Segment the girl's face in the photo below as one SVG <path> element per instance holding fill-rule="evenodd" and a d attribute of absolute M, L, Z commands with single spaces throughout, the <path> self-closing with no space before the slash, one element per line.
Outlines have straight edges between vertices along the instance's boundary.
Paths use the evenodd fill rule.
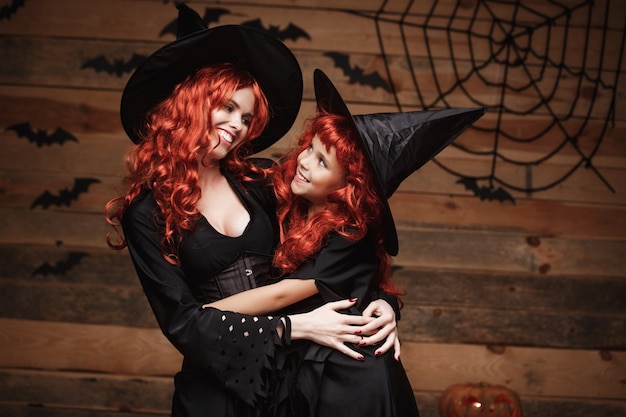
<path fill-rule="evenodd" d="M 218 160 L 223 159 L 233 147 L 244 140 L 247 136 L 249 127 L 252 120 L 255 101 L 253 91 L 251 87 L 246 87 L 236 91 L 230 99 L 222 107 L 216 108 L 211 111 L 211 115 L 214 131 L 211 135 L 211 142 L 214 147 L 210 154 L 213 159 Z"/>
<path fill-rule="evenodd" d="M 334 147 L 326 148 L 316 135 L 313 138 L 309 147 L 300 153 L 297 158 L 297 163 L 296 172 L 291 184 L 291 189 L 294 194 L 301 196 L 309 200 L 312 206 L 311 209 L 315 211 L 322 209 L 326 204 L 327 195 L 345 186 L 345 175 L 343 167 L 339 164 Z"/>

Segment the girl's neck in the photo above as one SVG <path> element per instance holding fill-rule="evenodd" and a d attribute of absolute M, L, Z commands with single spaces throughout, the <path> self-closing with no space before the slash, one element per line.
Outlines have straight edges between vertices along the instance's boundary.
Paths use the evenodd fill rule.
<path fill-rule="evenodd" d="M 307 214 L 307 218 L 310 218 L 316 214 L 321 211 L 325 208 L 324 206 L 316 205 L 314 205 L 309 202 L 310 205 L 309 206 Z"/>

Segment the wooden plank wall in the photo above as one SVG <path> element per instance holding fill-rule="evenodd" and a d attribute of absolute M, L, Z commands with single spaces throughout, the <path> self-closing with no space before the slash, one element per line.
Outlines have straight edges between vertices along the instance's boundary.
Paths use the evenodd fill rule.
<path fill-rule="evenodd" d="M 402 353 L 423 417 L 438 417 L 437 401 L 441 392 L 453 383 L 481 381 L 508 386 L 520 395 L 525 416 L 578 416 L 613 417 L 626 415 L 626 67 L 621 51 L 626 12 L 622 0 L 596 0 L 592 13 L 571 13 L 571 24 L 532 34 L 526 68 L 550 67 L 537 80 L 543 92 L 557 85 L 555 99 L 529 116 L 507 115 L 500 120 L 493 110 L 479 122 L 486 129 L 501 121 L 501 128 L 523 138 L 569 112 L 577 124 L 589 113 L 589 123 L 575 139 L 587 156 L 602 138 L 590 169 L 582 167 L 557 186 L 531 194 L 508 189 L 515 201 L 480 200 L 438 164 L 430 163 L 407 180 L 390 200 L 401 238 L 395 278 L 407 291 L 401 325 Z M 104 417 L 126 412 L 136 416 L 168 414 L 173 376 L 181 358 L 159 333 L 126 253 L 106 249 L 103 204 L 120 190 L 123 155 L 130 145 L 120 126 L 118 111 L 120 93 L 132 69 L 98 70 L 83 64 L 101 54 L 110 62 L 127 62 L 134 54 L 147 55 L 174 37 L 162 32 L 175 17 L 173 2 L 158 0 L 1 0 L 0 35 L 0 374 L 0 416 L 47 416 Z M 241 23 L 260 18 L 265 27 L 295 24 L 309 35 L 285 40 L 299 58 L 305 74 L 305 97 L 300 122 L 314 110 L 311 74 L 319 66 L 333 79 L 355 113 L 421 108 L 409 69 L 415 71 L 426 104 L 438 104 L 437 86 L 446 91 L 445 102 L 451 106 L 473 105 L 468 95 L 492 105 L 501 102 L 500 88 L 482 85 L 479 77 L 469 77 L 460 89 L 455 78 L 494 53 L 483 36 L 475 36 L 472 49 L 454 30 L 423 30 L 428 12 L 433 11 L 428 27 L 444 28 L 456 12 L 454 24 L 484 35 L 492 28 L 486 5 L 493 14 L 506 13 L 505 4 L 483 1 L 482 12 L 473 18 L 474 1 L 462 1 L 458 10 L 455 1 L 266 0 L 214 1 L 191 1 L 196 10 L 214 9 L 214 24 Z M 539 187 L 561 176 L 581 160 L 574 147 L 565 147 L 544 163 L 525 169 L 504 162 L 497 166 L 497 177 L 516 187 Z M 384 73 L 381 47 L 385 50 L 397 97 L 381 87 L 354 83 L 325 53 L 332 51 L 349 55 L 351 65 Z M 557 130 L 532 143 L 501 142 L 498 149 L 509 158 L 527 161 L 542 158 L 563 140 Z M 489 175 L 491 159 L 449 147 L 437 160 L 444 166 L 468 176 Z M 470 130 L 458 141 L 476 151 L 493 150 L 493 132 Z M 555 12 L 542 0 L 523 0 L 517 19 L 530 21 Z M 509 93 L 503 103 L 513 112 L 531 107 L 536 98 L 530 90 Z M 33 135 L 47 136 L 59 128 L 69 133 L 52 145 L 20 135 L 13 126 L 28 122 Z M 280 154 L 298 132 L 299 123 L 288 136 L 265 154 Z M 479 74 L 495 81 L 504 79 L 495 66 L 486 66 Z M 512 65 L 509 81 L 523 83 L 525 75 Z M 597 80 L 618 87 L 615 101 Z M 71 199 L 58 198 L 78 184 L 84 185 Z M 614 122 L 602 129 L 613 104 Z M 402 35 L 408 40 L 410 61 L 406 61 Z M 383 6 L 379 26 L 370 18 Z M 559 2 L 573 8 L 583 0 L 564 0 Z M 402 33 L 395 22 L 407 21 Z"/>

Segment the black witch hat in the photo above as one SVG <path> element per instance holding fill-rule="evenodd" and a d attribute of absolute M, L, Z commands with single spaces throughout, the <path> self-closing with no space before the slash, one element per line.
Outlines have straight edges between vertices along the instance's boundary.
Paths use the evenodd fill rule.
<path fill-rule="evenodd" d="M 225 25 L 209 29 L 199 15 L 182 2 L 176 6 L 179 10 L 177 39 L 154 52 L 131 76 L 124 90 L 121 102 L 121 118 L 124 129 L 133 142 L 137 143 L 140 139 L 138 133 L 143 127 L 146 117 L 153 107 L 168 97 L 173 91 L 176 85 L 201 68 L 214 64 L 229 62 L 237 64 L 248 70 L 258 82 L 270 105 L 270 120 L 262 134 L 251 143 L 254 154 L 267 148 L 280 139 L 291 127 L 300 109 L 303 91 L 302 73 L 298 62 L 292 52 L 279 40 L 256 29 L 239 25 Z"/>
<path fill-rule="evenodd" d="M 391 197 L 403 180 L 433 158 L 456 139 L 462 132 L 476 121 L 486 112 L 486 108 L 452 109 L 425 111 L 368 114 L 352 116 L 338 91 L 326 75 L 317 68 L 314 73 L 314 85 L 318 110 L 333 114 L 340 115 L 353 122 L 352 126 L 361 140 L 360 145 L 370 164 L 375 177 L 375 187 L 384 205 L 383 224 L 385 232 L 384 243 L 386 251 L 394 257 L 398 252 L 398 238 L 394 220 L 387 199 Z"/>

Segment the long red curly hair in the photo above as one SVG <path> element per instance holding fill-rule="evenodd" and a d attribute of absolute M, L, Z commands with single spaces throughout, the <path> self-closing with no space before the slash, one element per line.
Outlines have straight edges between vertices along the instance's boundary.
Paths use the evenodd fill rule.
<path fill-rule="evenodd" d="M 198 184 L 199 162 L 213 150 L 208 137 L 214 129 L 210 115 L 212 110 L 224 106 L 236 91 L 242 88 L 251 87 L 255 98 L 254 117 L 249 125 L 247 139 L 230 151 L 221 163 L 228 170 L 243 179 L 244 173 L 254 169 L 244 158 L 249 155 L 249 143 L 263 132 L 271 115 L 266 97 L 257 82 L 248 71 L 230 63 L 225 63 L 202 68 L 179 84 L 169 97 L 155 107 L 148 116 L 141 137 L 141 141 L 130 150 L 125 159 L 128 171 L 124 181 L 129 187 L 125 194 L 112 199 L 105 205 L 105 218 L 114 229 L 117 237 L 114 242 L 112 234 L 107 235 L 107 244 L 114 249 L 124 249 L 126 243 L 119 229 L 119 224 L 125 210 L 136 196 L 146 189 L 152 190 L 159 209 L 159 220 L 163 228 L 161 247 L 162 254 L 171 264 L 179 263 L 176 254 L 182 231 L 193 230 L 200 216 L 196 206 L 200 198 L 201 191 Z"/>
<path fill-rule="evenodd" d="M 369 229 L 374 233 L 377 244 L 376 250 L 380 260 L 378 286 L 389 293 L 397 295 L 401 293 L 391 282 L 390 273 L 391 260 L 384 248 L 381 218 L 382 204 L 379 196 L 371 185 L 374 180 L 373 174 L 358 143 L 359 139 L 348 121 L 342 116 L 321 113 L 308 120 L 307 126 L 298 141 L 298 145 L 282 159 L 280 164 L 274 168 L 273 183 L 278 203 L 277 215 L 280 228 L 281 242 L 274 255 L 274 265 L 284 273 L 294 272 L 304 262 L 314 257 L 322 248 L 329 233 L 336 232 L 351 241 L 356 241 L 364 237 Z M 310 203 L 304 198 L 293 193 L 290 185 L 295 175 L 298 155 L 308 147 L 315 135 L 327 149 L 334 147 L 338 162 L 344 169 L 345 186 L 327 195 L 327 207 L 308 217 Z"/>

